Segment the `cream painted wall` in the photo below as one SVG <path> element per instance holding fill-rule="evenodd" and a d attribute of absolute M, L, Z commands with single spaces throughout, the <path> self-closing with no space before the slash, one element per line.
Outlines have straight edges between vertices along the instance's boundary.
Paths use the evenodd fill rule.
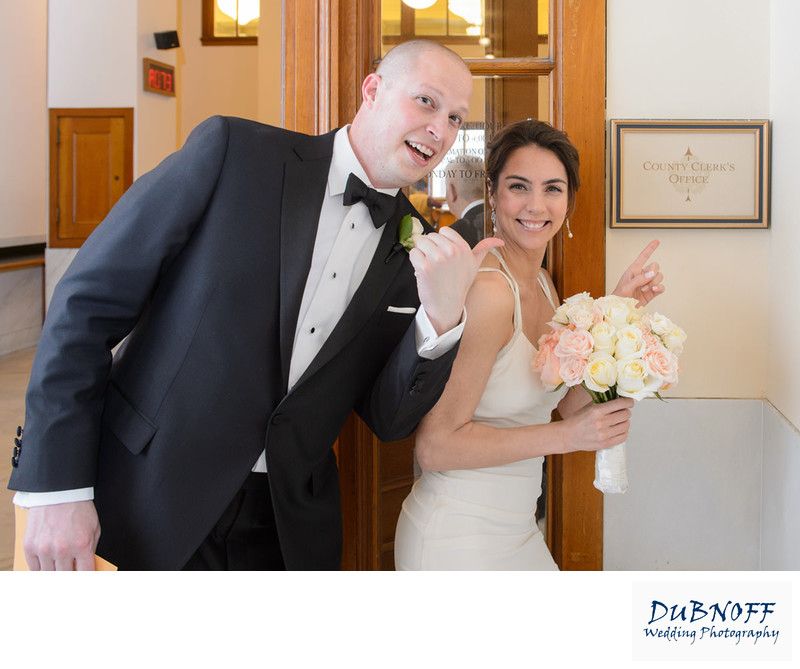
<path fill-rule="evenodd" d="M 111 3 L 100 0 L 50 0 L 47 21 L 49 26 L 48 83 L 47 107 L 134 107 L 134 176 L 139 176 L 153 167 L 177 146 L 175 114 L 177 101 L 173 98 L 143 91 L 142 57 L 174 65 L 176 60 L 176 50 L 156 50 L 153 32 L 177 29 L 177 0 L 129 0 Z"/>
<path fill-rule="evenodd" d="M 261 17 L 259 26 L 258 63 L 258 111 L 257 120 L 272 125 L 283 127 L 282 106 L 282 91 L 283 87 L 282 76 L 282 3 L 275 0 L 261 0 Z"/>
<path fill-rule="evenodd" d="M 667 4 L 658 0 L 608 0 L 607 119 L 668 119 L 769 118 L 770 112 L 770 0 L 673 0 Z M 655 257 L 664 269 L 669 291 L 652 306 L 682 325 L 689 335 L 683 359 L 681 381 L 668 395 L 679 397 L 765 398 L 767 391 L 767 351 L 764 326 L 768 319 L 770 246 L 773 230 L 607 230 L 607 288 L 612 289 L 620 273 L 652 237 L 662 240 Z M 732 326 L 732 333 L 726 336 L 720 325 Z"/>
<path fill-rule="evenodd" d="M 800 153 L 800 87 L 797 82 L 800 69 L 800 50 L 797 46 L 797 29 L 800 24 L 800 4 L 795 0 L 772 0 L 771 69 L 770 107 L 773 124 L 772 187 L 772 222 L 769 262 L 770 269 L 768 335 L 768 362 L 767 395 L 774 406 L 798 429 L 800 425 L 800 349 L 798 343 L 800 328 L 800 228 L 800 200 L 797 183 L 797 160 Z"/>
<path fill-rule="evenodd" d="M 134 28 L 137 24 L 137 0 L 110 2 L 104 0 L 49 0 L 48 17 L 48 107 L 136 107 L 137 63 L 137 36 Z"/>
<path fill-rule="evenodd" d="M 137 59 L 136 105 L 135 112 L 135 154 L 136 176 L 143 174 L 153 168 L 170 153 L 178 147 L 176 114 L 177 110 L 176 98 L 144 91 L 143 84 L 143 57 L 173 66 L 176 65 L 178 49 L 157 50 L 153 33 L 178 29 L 177 0 L 138 0 L 138 11 L 136 29 Z"/>
<path fill-rule="evenodd" d="M 181 88 L 180 99 L 178 140 L 181 145 L 193 128 L 209 117 L 216 114 L 230 115 L 254 119 L 258 118 L 258 46 L 203 46 L 200 41 L 202 27 L 200 3 L 195 0 L 179 0 L 181 23 L 179 34 L 182 47 L 178 56 L 178 84 Z M 266 23 L 262 17 L 260 25 Z"/>
<path fill-rule="evenodd" d="M 772 120 L 772 216 L 769 230 L 660 230 L 658 258 L 668 276 L 668 292 L 654 306 L 682 324 L 689 333 L 681 381 L 672 396 L 691 398 L 661 404 L 653 399 L 636 408 L 628 443 L 630 492 L 605 501 L 605 569 L 799 569 L 800 556 L 795 509 L 800 461 L 800 354 L 795 333 L 800 329 L 798 209 L 795 162 L 800 148 L 800 94 L 796 83 L 800 60 L 794 33 L 800 22 L 800 5 L 794 0 L 675 0 L 667 4 L 652 0 L 608 0 L 608 118 L 768 118 Z M 607 230 L 607 284 L 612 284 L 631 257 L 653 236 L 648 231 Z"/>
<path fill-rule="evenodd" d="M 143 56 L 173 65 L 176 58 L 175 50 L 158 51 L 155 47 L 153 32 L 176 29 L 177 23 L 177 0 L 118 0 L 112 3 L 101 0 L 50 0 L 46 21 L 48 28 L 48 71 L 47 106 L 52 108 L 67 107 L 134 107 L 134 177 L 139 176 L 153 167 L 177 147 L 176 99 L 142 91 Z M 74 257 L 76 249 L 46 249 L 45 304 L 49 304 L 54 287 Z"/>
<path fill-rule="evenodd" d="M 4 98 L 0 108 L 0 247 L 17 244 L 38 243 L 44 241 L 47 220 L 46 201 L 47 164 L 46 157 L 48 136 L 47 129 L 46 92 L 47 68 L 47 0 L 31 0 L 24 3 L 8 3 L 0 29 L 0 62 L 4 63 L 0 80 Z"/>
<path fill-rule="evenodd" d="M 137 40 L 135 30 L 137 15 L 136 0 L 111 3 L 100 0 L 49 0 L 46 20 L 48 28 L 48 45 L 47 108 L 114 107 L 135 108 L 137 96 Z M 77 249 L 47 248 L 45 254 L 45 307 L 49 304 L 55 286 L 74 257 Z"/>

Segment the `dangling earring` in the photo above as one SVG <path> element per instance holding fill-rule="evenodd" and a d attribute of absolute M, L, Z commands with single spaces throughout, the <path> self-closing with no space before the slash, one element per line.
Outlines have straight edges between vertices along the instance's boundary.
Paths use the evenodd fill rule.
<path fill-rule="evenodd" d="M 496 236 L 496 212 L 494 208 L 492 208 L 491 215 L 491 220 L 493 228 L 493 236 Z"/>
<path fill-rule="evenodd" d="M 570 239 L 574 238 L 573 237 L 573 232 L 572 234 L 570 227 L 569 220 L 567 217 L 565 220 L 565 225 L 567 230 L 567 234 Z"/>

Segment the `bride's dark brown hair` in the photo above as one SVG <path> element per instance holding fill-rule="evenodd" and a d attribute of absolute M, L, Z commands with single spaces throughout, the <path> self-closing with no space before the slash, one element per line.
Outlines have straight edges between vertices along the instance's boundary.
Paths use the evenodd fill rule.
<path fill-rule="evenodd" d="M 491 192 L 512 152 L 519 148 L 532 145 L 552 151 L 559 159 L 566 169 L 568 185 L 568 213 L 574 209 L 576 193 L 580 185 L 578 152 L 565 133 L 542 121 L 534 120 L 524 120 L 507 125 L 492 138 L 487 146 L 486 167 L 487 185 Z"/>

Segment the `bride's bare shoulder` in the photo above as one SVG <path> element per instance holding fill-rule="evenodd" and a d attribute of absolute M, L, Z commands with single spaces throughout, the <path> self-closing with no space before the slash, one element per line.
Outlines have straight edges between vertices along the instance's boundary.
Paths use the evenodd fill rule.
<path fill-rule="evenodd" d="M 479 271 L 469 291 L 466 304 L 468 313 L 477 310 L 488 317 L 496 318 L 506 316 L 512 316 L 514 309 L 514 297 L 510 283 L 503 270 L 497 267 L 495 271 Z M 484 262 L 482 269 L 487 266 Z"/>

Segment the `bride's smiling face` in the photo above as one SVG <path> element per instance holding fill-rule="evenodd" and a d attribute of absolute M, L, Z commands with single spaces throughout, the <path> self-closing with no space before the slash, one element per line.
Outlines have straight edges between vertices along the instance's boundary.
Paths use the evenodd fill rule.
<path fill-rule="evenodd" d="M 490 185 L 490 203 L 496 212 L 496 235 L 511 244 L 527 248 L 541 248 L 556 234 L 563 224 L 569 206 L 568 181 L 567 172 L 563 164 L 553 151 L 532 144 L 515 149 L 509 156 L 497 179 L 497 183 Z"/>

